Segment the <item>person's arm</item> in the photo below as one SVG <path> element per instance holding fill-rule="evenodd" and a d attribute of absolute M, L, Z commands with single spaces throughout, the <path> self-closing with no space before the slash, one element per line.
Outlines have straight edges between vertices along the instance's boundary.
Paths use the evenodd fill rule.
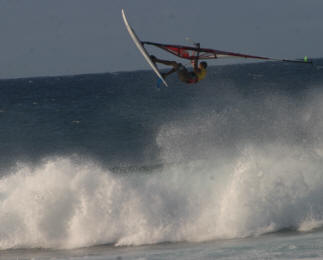
<path fill-rule="evenodd" d="M 194 72 L 198 72 L 199 71 L 198 64 L 199 51 L 200 47 L 200 43 L 197 43 L 195 44 L 198 49 L 196 54 L 196 58 L 194 60 L 194 67 L 193 65 L 194 69 Z"/>

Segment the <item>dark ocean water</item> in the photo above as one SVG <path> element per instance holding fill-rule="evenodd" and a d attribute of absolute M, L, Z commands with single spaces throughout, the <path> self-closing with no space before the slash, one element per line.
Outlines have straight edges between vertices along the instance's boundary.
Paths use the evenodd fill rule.
<path fill-rule="evenodd" d="M 323 80 L 322 60 L 316 60 L 316 66 L 275 63 L 268 63 L 224 66 L 210 68 L 208 78 L 197 85 L 183 85 L 174 77 L 170 78 L 170 88 L 156 89 L 154 75 L 149 71 L 129 72 L 73 76 L 6 80 L 0 80 L 1 97 L 0 106 L 1 133 L 0 138 L 0 166 L 5 167 L 15 164 L 19 159 L 34 163 L 46 156 L 63 155 L 74 153 L 92 157 L 107 166 L 155 164 L 159 162 L 160 149 L 156 143 L 156 136 L 161 127 L 169 122 L 183 121 L 232 110 L 249 109 L 243 104 L 248 100 L 256 111 L 242 111 L 236 115 L 241 118 L 264 112 L 263 103 L 265 99 L 276 96 L 282 96 L 291 99 L 290 109 L 302 102 L 310 91 L 321 88 Z M 264 114 L 263 118 L 253 118 L 254 123 L 266 125 L 268 120 Z M 233 139 L 240 133 L 233 133 Z M 236 131 L 230 127 L 230 131 Z"/>
<path fill-rule="evenodd" d="M 285 230 L 308 232 L 321 228 L 323 221 L 323 94 L 323 59 L 318 59 L 311 65 L 272 62 L 211 67 L 205 80 L 195 85 L 186 85 L 179 82 L 175 75 L 168 79 L 170 87 L 156 88 L 156 79 L 151 71 L 142 71 L 70 76 L 0 80 L 0 210 L 0 249 L 21 248 L 73 248 L 105 244 L 114 245 L 137 245 L 187 241 L 195 242 L 233 238 L 241 238 Z"/>

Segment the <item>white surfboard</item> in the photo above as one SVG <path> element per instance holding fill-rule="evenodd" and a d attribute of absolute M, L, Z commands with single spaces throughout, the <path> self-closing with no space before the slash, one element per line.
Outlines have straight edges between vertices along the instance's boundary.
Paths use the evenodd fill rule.
<path fill-rule="evenodd" d="M 168 86 L 167 82 L 165 80 L 162 76 L 156 65 L 154 64 L 150 58 L 150 56 L 140 40 L 137 36 L 132 28 L 129 24 L 126 17 L 124 10 L 122 8 L 122 16 L 126 27 L 129 33 L 129 34 L 139 50 L 144 57 L 148 63 L 152 68 L 156 74 L 161 80 L 165 86 Z"/>

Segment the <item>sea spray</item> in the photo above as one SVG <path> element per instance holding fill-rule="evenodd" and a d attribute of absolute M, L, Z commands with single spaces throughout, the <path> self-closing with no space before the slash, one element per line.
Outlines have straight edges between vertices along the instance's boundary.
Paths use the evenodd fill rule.
<path fill-rule="evenodd" d="M 322 222 L 323 210 L 321 206 L 323 195 L 323 180 L 320 173 L 322 166 L 322 160 L 310 158 L 299 161 L 300 152 L 285 155 L 291 149 L 277 145 L 273 145 L 268 148 L 248 147 L 240 157 L 233 160 L 230 167 L 217 167 L 208 162 L 202 161 L 166 166 L 149 174 L 138 173 L 117 175 L 91 162 L 81 162 L 72 158 L 49 158 L 34 168 L 22 165 L 14 172 L 0 180 L 1 207 L 0 220 L 0 245 L 2 249 L 27 247 L 56 248 L 71 248 L 110 243 L 117 245 L 138 245 L 174 241 L 203 241 L 213 239 L 235 238 L 261 234 L 288 228 L 303 230 L 310 216 L 317 223 Z M 229 173 L 233 165 L 235 170 Z M 285 161 L 279 161 L 283 156 Z"/>
<path fill-rule="evenodd" d="M 322 227 L 322 160 L 323 156 L 322 91 L 322 72 L 308 67 L 268 63 L 209 68 L 207 79 L 193 87 L 178 83 L 177 78 L 169 78 L 170 87 L 156 91 L 151 71 L 34 79 L 6 80 L 0 82 L 1 93 L 0 170 L 0 248 L 72 248 L 106 244 L 122 246 L 184 241 L 201 241 L 252 236 L 289 229 L 307 232 Z"/>

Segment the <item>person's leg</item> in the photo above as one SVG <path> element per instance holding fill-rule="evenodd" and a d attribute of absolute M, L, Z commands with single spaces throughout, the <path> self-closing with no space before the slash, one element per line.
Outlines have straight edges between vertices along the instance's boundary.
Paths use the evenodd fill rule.
<path fill-rule="evenodd" d="M 152 55 L 150 57 L 153 62 L 155 63 L 159 63 L 170 66 L 174 66 L 173 67 L 170 71 L 163 73 L 162 74 L 163 77 L 165 78 L 178 70 L 179 66 L 179 63 L 175 62 L 177 61 L 172 61 L 159 59 Z"/>
<path fill-rule="evenodd" d="M 163 77 L 164 78 L 165 78 L 173 73 L 177 71 L 178 70 L 174 68 L 169 71 L 164 73 L 161 73 Z"/>
<path fill-rule="evenodd" d="M 172 61 L 159 59 L 152 55 L 150 57 L 153 62 L 156 63 L 156 62 L 159 63 L 170 66 L 174 66 L 172 67 L 176 68 L 178 67 L 178 63 L 176 61 Z"/>

